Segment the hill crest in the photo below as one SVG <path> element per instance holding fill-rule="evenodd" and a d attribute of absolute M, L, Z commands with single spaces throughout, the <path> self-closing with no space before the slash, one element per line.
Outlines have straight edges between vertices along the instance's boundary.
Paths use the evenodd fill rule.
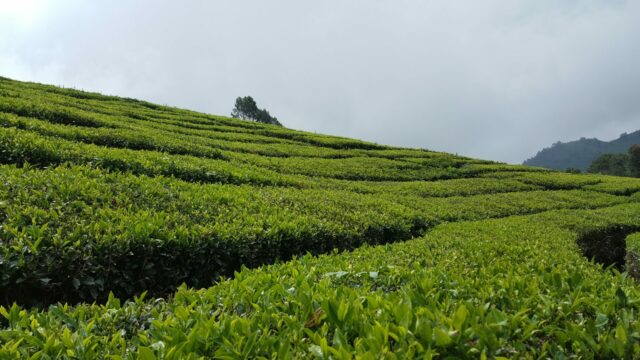
<path fill-rule="evenodd" d="M 590 164 L 601 155 L 611 153 L 623 153 L 627 151 L 631 145 L 640 143 L 640 130 L 630 133 L 623 133 L 616 139 L 609 141 L 602 141 L 596 138 L 583 138 L 565 143 L 561 142 L 556 142 L 552 146 L 539 151 L 535 156 L 522 162 L 525 165 L 542 167 L 559 170 L 565 170 L 569 168 L 574 168 L 586 171 Z"/>

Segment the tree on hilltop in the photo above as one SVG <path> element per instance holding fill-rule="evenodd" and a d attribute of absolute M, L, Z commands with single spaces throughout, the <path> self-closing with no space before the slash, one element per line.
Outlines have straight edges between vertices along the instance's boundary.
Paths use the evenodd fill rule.
<path fill-rule="evenodd" d="M 267 124 L 271 124 L 281 126 L 283 125 L 278 121 L 276 117 L 271 116 L 269 112 L 265 109 L 259 109 L 254 99 L 250 96 L 243 97 L 238 97 L 235 102 L 235 106 L 231 113 L 231 117 L 263 123 Z"/>

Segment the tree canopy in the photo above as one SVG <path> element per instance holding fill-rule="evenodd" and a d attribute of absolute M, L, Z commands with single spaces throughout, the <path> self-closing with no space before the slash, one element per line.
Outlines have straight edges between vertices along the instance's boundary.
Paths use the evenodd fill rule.
<path fill-rule="evenodd" d="M 629 148 L 627 153 L 615 153 L 602 155 L 592 162 L 588 169 L 588 172 L 619 176 L 640 177 L 640 144 L 634 144 Z"/>
<path fill-rule="evenodd" d="M 271 116 L 269 112 L 265 109 L 258 108 L 257 104 L 254 99 L 250 96 L 243 97 L 238 97 L 235 102 L 235 106 L 230 115 L 235 118 L 239 118 L 245 120 L 255 121 L 257 122 L 282 126 L 282 124 L 278 121 L 276 117 Z"/>
<path fill-rule="evenodd" d="M 605 154 L 600 156 L 595 160 L 591 164 L 588 169 L 588 173 L 597 173 L 618 176 L 629 176 L 628 166 L 629 158 L 627 154 L 623 153 L 618 153 L 614 154 Z"/>

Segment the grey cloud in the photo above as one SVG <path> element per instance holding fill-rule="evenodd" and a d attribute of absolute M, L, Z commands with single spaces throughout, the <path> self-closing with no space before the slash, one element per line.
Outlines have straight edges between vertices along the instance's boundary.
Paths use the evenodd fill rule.
<path fill-rule="evenodd" d="M 631 1 L 491 1 L 476 2 L 446 1 L 196 1 L 146 1 L 65 1 L 41 4 L 39 15 L 28 23 L 6 21 L 0 27 L 0 75 L 139 98 L 219 114 L 228 114 L 236 96 L 251 94 L 289 127 L 365 139 L 387 144 L 426 148 L 516 163 L 557 140 L 569 140 L 583 136 L 612 138 L 623 132 L 640 129 L 640 41 L 640 3 Z M 1 14 L 0 20 L 11 19 L 12 14 Z"/>

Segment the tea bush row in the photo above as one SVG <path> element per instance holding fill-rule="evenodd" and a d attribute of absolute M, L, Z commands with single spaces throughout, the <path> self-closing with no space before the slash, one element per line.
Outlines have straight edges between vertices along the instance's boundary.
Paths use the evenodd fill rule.
<path fill-rule="evenodd" d="M 103 147 L 97 145 L 80 143 L 53 137 L 49 137 L 16 128 L 0 128 L 0 163 L 11 164 L 20 164 L 29 163 L 42 166 L 54 166 L 67 162 L 77 164 L 88 164 L 112 171 L 120 171 L 153 176 L 163 175 L 172 176 L 188 181 L 226 183 L 247 183 L 273 185 L 302 186 L 304 181 L 266 169 L 261 168 L 248 164 L 234 163 L 224 160 L 210 159 L 184 155 L 173 155 L 154 151 L 123 149 Z"/>

